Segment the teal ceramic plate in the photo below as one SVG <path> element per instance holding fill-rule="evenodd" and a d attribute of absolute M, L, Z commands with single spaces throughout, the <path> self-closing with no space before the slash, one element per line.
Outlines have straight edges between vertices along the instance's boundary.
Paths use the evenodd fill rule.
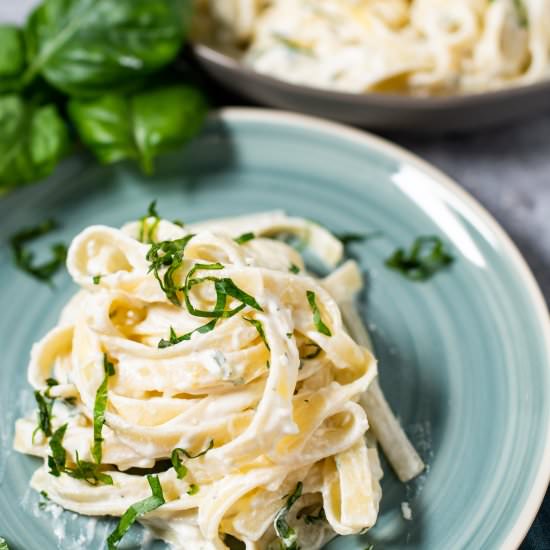
<path fill-rule="evenodd" d="M 386 469 L 381 515 L 377 526 L 367 535 L 336 539 L 327 547 L 331 550 L 361 550 L 372 542 L 377 550 L 412 549 L 490 549 L 518 547 L 546 491 L 550 474 L 550 330 L 545 302 L 519 253 L 493 219 L 472 199 L 440 173 L 405 152 L 377 138 L 336 125 L 296 115 L 259 110 L 228 109 L 212 119 L 203 134 L 184 151 L 162 159 L 157 176 L 149 181 L 126 165 L 106 169 L 85 158 L 73 158 L 52 180 L 0 200 L 0 228 L 3 238 L 18 228 L 54 215 L 64 226 L 52 239 L 68 240 L 86 226 L 95 223 L 117 225 L 143 215 L 149 202 L 156 197 L 161 215 L 190 221 L 281 208 L 292 214 L 312 218 L 339 232 L 381 232 L 381 236 L 351 246 L 368 275 L 368 292 L 361 311 L 370 326 L 380 364 L 381 382 L 410 437 L 429 466 L 425 475 L 404 486 Z M 66 274 L 60 275 L 53 290 L 32 280 L 13 268 L 8 247 L 0 246 L 0 348 L 2 352 L 0 367 L 0 532 L 15 550 L 101 548 L 114 520 L 89 520 L 50 506 L 43 510 L 27 483 L 39 461 L 10 451 L 14 419 L 32 407 L 32 395 L 25 379 L 30 345 L 54 325 L 61 309 L 75 289 Z M 408 246 L 416 235 L 441 235 L 457 257 L 453 267 L 425 283 L 413 283 L 384 268 L 384 259 L 398 246 Z M 138 527 L 124 548 L 164 548 L 161 542 L 144 540 Z M 413 519 L 405 520 L 400 506 L 407 502 Z"/>

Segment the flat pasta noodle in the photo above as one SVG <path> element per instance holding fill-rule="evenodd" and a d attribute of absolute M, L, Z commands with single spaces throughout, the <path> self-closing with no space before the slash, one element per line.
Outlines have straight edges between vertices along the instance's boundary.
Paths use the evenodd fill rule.
<path fill-rule="evenodd" d="M 432 95 L 479 92 L 533 83 L 550 77 L 550 3 L 544 0 L 465 0 L 458 2 L 442 0 L 284 0 L 195 0 L 196 10 L 194 30 L 195 38 L 240 59 L 243 63 L 260 72 L 295 83 L 348 92 L 401 92 L 417 95 Z"/>
<path fill-rule="evenodd" d="M 146 477 L 135 470 L 156 468 L 165 503 L 136 518 L 159 537 L 184 550 L 226 548 L 225 534 L 244 542 L 248 549 L 265 550 L 277 539 L 273 520 L 298 482 L 304 491 L 287 515 L 304 548 L 317 549 L 336 534 L 357 533 L 375 524 L 379 506 L 381 473 L 375 448 L 366 447 L 367 415 L 358 401 L 377 375 L 376 362 L 369 350 L 357 344 L 348 334 L 337 301 L 350 298 L 362 286 L 356 263 L 347 263 L 323 281 L 309 275 L 297 250 L 275 237 L 282 234 L 303 240 L 329 264 L 335 265 L 342 257 L 342 244 L 318 224 L 276 212 L 225 220 L 216 220 L 183 228 L 161 219 L 151 236 L 154 242 L 188 238 L 179 267 L 171 273 L 180 306 L 163 292 L 145 257 L 152 245 L 139 242 L 140 222 L 127 224 L 122 230 L 101 226 L 88 227 L 73 240 L 68 255 L 68 270 L 81 289 L 63 310 L 59 324 L 32 348 L 28 380 L 37 391 L 45 392 L 51 377 L 60 382 L 49 390 L 53 401 L 52 430 L 67 425 L 61 444 L 66 451 L 66 468 L 58 477 L 48 473 L 49 440 L 42 434 L 31 437 L 36 426 L 35 414 L 16 422 L 15 449 L 44 458 L 44 465 L 35 472 L 30 485 L 67 509 L 86 515 L 122 516 L 128 508 L 152 495 Z M 112 486 L 65 475 L 79 461 L 92 461 L 96 471 L 112 479 Z M 186 286 L 194 306 L 215 316 L 212 330 L 201 332 L 195 330 L 210 319 L 195 316 L 182 299 L 188 273 L 199 282 Z M 307 522 L 304 517 L 324 507 L 327 520 Z M 216 314 L 220 302 L 227 311 L 240 310 L 231 317 Z M 176 471 L 169 461 L 177 448 Z M 171 345 L 159 347 L 159 341 L 173 338 Z M 254 233 L 254 238 L 234 240 L 245 233 Z M 292 264 L 300 267 L 299 274 L 288 270 Z M 215 270 L 197 267 L 219 263 Z"/>

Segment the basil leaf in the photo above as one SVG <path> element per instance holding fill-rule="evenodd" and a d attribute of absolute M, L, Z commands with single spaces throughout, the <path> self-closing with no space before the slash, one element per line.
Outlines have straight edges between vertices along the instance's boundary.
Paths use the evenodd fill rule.
<path fill-rule="evenodd" d="M 68 132 L 65 124 L 54 105 L 45 105 L 39 106 L 25 101 L 17 95 L 0 96 L 0 126 L 3 130 L 0 134 L 0 191 L 22 184 L 28 183 L 48 176 L 54 169 L 66 152 L 68 141 Z"/>
<path fill-rule="evenodd" d="M 243 234 L 233 240 L 238 244 L 243 244 L 255 238 L 255 234 L 251 232 L 249 232 Z"/>
<path fill-rule="evenodd" d="M 136 519 L 156 509 L 165 504 L 165 501 L 162 489 L 158 476 L 148 475 L 147 479 L 152 492 L 152 496 L 147 498 L 132 505 L 128 509 L 123 515 L 114 531 L 109 536 L 107 540 L 109 550 L 115 550 L 119 543 Z"/>
<path fill-rule="evenodd" d="M 94 285 L 99 285 L 101 281 L 102 275 L 95 275 L 92 277 L 92 281 Z"/>
<path fill-rule="evenodd" d="M 285 505 L 276 515 L 274 521 L 274 525 L 275 531 L 280 540 L 281 546 L 284 550 L 299 550 L 298 541 L 298 537 L 296 531 L 287 524 L 287 516 L 294 503 L 301 497 L 303 485 L 302 482 L 298 482 L 295 489 L 288 499 Z"/>
<path fill-rule="evenodd" d="M 296 265 L 292 263 L 289 268 L 289 272 L 296 274 L 300 273 L 300 268 Z"/>
<path fill-rule="evenodd" d="M 31 83 L 39 73 L 52 85 L 70 95 L 96 96 L 102 93 L 128 88 L 142 82 L 143 77 L 156 71 L 175 58 L 181 47 L 183 38 L 183 15 L 185 9 L 191 9 L 190 3 L 183 0 L 45 0 L 33 11 L 27 22 L 26 35 L 30 61 L 23 79 L 25 84 Z"/>
<path fill-rule="evenodd" d="M 199 91 L 191 86 L 175 85 L 145 91 L 129 96 L 110 94 L 95 99 L 72 99 L 69 103 L 69 113 L 83 142 L 96 156 L 100 162 L 107 164 L 126 159 L 136 160 L 146 174 L 152 174 L 154 167 L 154 159 L 160 154 L 180 146 L 197 134 L 201 127 L 207 110 L 205 101 Z"/>
<path fill-rule="evenodd" d="M 218 319 L 213 319 L 213 320 L 197 328 L 190 332 L 178 337 L 172 327 L 170 327 L 170 336 L 168 341 L 163 339 L 160 340 L 158 344 L 158 348 L 161 349 L 169 347 L 177 344 L 183 341 L 188 341 L 195 332 L 200 333 L 206 333 L 212 331 L 215 327 Z"/>
<path fill-rule="evenodd" d="M 9 550 L 9 547 L 7 543 L 4 539 L 0 537 L 0 550 Z"/>
<path fill-rule="evenodd" d="M 65 469 L 66 461 L 66 451 L 62 444 L 68 425 L 65 424 L 58 428 L 52 436 L 49 443 L 52 455 L 48 456 L 48 465 L 50 469 L 49 473 L 58 478 Z"/>
<path fill-rule="evenodd" d="M 264 329 L 263 328 L 263 324 L 259 321 L 254 319 L 246 318 L 248 317 L 243 317 L 243 319 L 254 326 L 266 347 L 268 351 L 270 351 L 270 347 L 267 341 Z"/>
<path fill-rule="evenodd" d="M 92 455 L 96 463 L 100 464 L 102 460 L 102 446 L 103 440 L 102 433 L 102 429 L 105 422 L 105 414 L 108 398 L 108 387 L 109 377 L 115 375 L 114 365 L 110 363 L 106 353 L 103 357 L 104 374 L 104 378 L 96 393 L 93 415 L 93 427 L 94 441 L 92 449 Z"/>
<path fill-rule="evenodd" d="M 327 336 L 332 336 L 330 329 L 325 325 L 321 318 L 320 312 L 316 303 L 316 296 L 314 292 L 308 290 L 306 293 L 308 302 L 312 311 L 313 315 L 313 321 L 316 328 L 319 332 Z"/>
<path fill-rule="evenodd" d="M 61 243 L 57 243 L 51 246 L 52 258 L 45 263 L 36 265 L 34 262 L 34 253 L 26 248 L 26 244 L 57 229 L 58 225 L 56 221 L 49 219 L 36 226 L 23 229 L 11 236 L 10 241 L 14 260 L 18 268 L 39 280 L 45 282 L 49 282 L 53 276 L 60 268 L 64 266 L 67 252 L 65 245 Z"/>
<path fill-rule="evenodd" d="M 433 236 L 423 236 L 416 239 L 408 252 L 401 248 L 397 249 L 384 263 L 389 268 L 399 272 L 405 277 L 414 281 L 424 281 L 429 279 L 439 271 L 450 265 L 455 260 L 446 250 L 444 244 L 439 237 Z"/>
<path fill-rule="evenodd" d="M 22 32 L 17 27 L 10 25 L 0 25 L 0 93 L 5 93 L 10 91 L 14 91 L 18 88 L 20 75 L 24 72 L 26 61 L 25 46 Z"/>
<path fill-rule="evenodd" d="M 171 456 L 171 461 L 175 471 L 176 471 L 178 479 L 183 479 L 187 475 L 188 471 L 187 467 L 183 463 L 183 457 L 187 457 L 189 459 L 195 459 L 204 455 L 213 448 L 214 444 L 214 440 L 212 439 L 206 449 L 200 452 L 195 455 L 190 454 L 187 450 L 180 448 L 176 448 L 172 451 Z"/>

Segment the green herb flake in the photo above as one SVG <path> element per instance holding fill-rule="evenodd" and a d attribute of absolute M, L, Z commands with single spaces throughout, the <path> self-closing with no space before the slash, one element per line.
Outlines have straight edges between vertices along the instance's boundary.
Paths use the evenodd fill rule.
<path fill-rule="evenodd" d="M 215 327 L 218 319 L 213 319 L 213 320 L 201 326 L 196 329 L 180 336 L 177 336 L 172 326 L 170 330 L 169 340 L 161 339 L 158 344 L 158 349 L 163 349 L 177 344 L 181 342 L 190 340 L 194 333 L 199 333 L 203 334 L 212 331 Z"/>
<path fill-rule="evenodd" d="M 113 485 L 113 480 L 111 476 L 101 471 L 102 465 L 97 463 L 84 460 L 80 460 L 78 452 L 76 452 L 76 462 L 74 467 L 66 467 L 63 472 L 75 479 L 83 480 L 92 486 L 96 486 L 100 484 L 109 485 Z"/>
<path fill-rule="evenodd" d="M 171 461 L 175 471 L 176 471 L 178 479 L 183 479 L 187 475 L 188 471 L 187 467 L 183 463 L 183 458 L 191 459 L 195 459 L 205 455 L 206 453 L 214 447 L 214 440 L 212 439 L 204 450 L 194 455 L 190 454 L 186 449 L 176 448 L 172 451 L 171 456 Z"/>
<path fill-rule="evenodd" d="M 66 451 L 63 445 L 63 441 L 68 425 L 65 424 L 58 428 L 52 436 L 49 444 L 52 454 L 48 456 L 49 473 L 58 478 L 64 470 L 65 472 L 66 458 Z"/>
<path fill-rule="evenodd" d="M 255 319 L 248 318 L 243 316 L 243 320 L 247 321 L 249 323 L 254 326 L 254 327 L 258 333 L 268 351 L 270 351 L 270 347 L 267 341 L 265 333 L 262 322 Z"/>
<path fill-rule="evenodd" d="M 51 246 L 51 259 L 41 264 L 36 264 L 34 252 L 25 247 L 27 244 L 55 230 L 59 227 L 58 223 L 53 219 L 49 219 L 33 227 L 25 228 L 10 237 L 10 241 L 13 257 L 17 267 L 31 276 L 42 282 L 51 283 L 52 278 L 58 270 L 64 266 L 67 254 L 67 249 L 65 245 L 61 243 L 56 243 Z"/>
<path fill-rule="evenodd" d="M 330 329 L 326 326 L 324 322 L 322 321 L 320 312 L 316 302 L 316 296 L 314 292 L 308 290 L 306 293 L 308 302 L 310 306 L 311 310 L 313 314 L 313 321 L 316 328 L 319 332 L 327 336 L 332 336 Z"/>
<path fill-rule="evenodd" d="M 174 279 L 175 272 L 183 265 L 183 256 L 186 245 L 194 235 L 190 234 L 182 238 L 171 241 L 164 241 L 152 244 L 146 256 L 146 260 L 150 263 L 148 271 L 153 273 L 163 291 L 171 303 L 178 306 L 182 306 L 178 294 L 179 288 Z M 166 268 L 166 270 L 161 277 L 161 270 Z"/>
<path fill-rule="evenodd" d="M 398 249 L 384 262 L 387 267 L 396 271 L 405 277 L 413 281 L 424 281 L 429 279 L 439 271 L 449 266 L 454 260 L 453 256 L 446 250 L 444 244 L 440 238 L 435 236 L 421 236 L 416 239 L 408 252 L 401 248 Z"/>
<path fill-rule="evenodd" d="M 241 245 L 255 238 L 255 234 L 251 232 L 247 232 L 234 239 L 234 240 L 237 244 Z"/>
<path fill-rule="evenodd" d="M 287 338 L 290 339 L 292 338 L 293 334 L 292 332 L 287 332 L 289 333 L 286 333 Z"/>
<path fill-rule="evenodd" d="M 298 536 L 295 529 L 291 528 L 288 524 L 287 520 L 287 516 L 294 503 L 301 497 L 303 485 L 302 482 L 298 482 L 295 489 L 291 495 L 289 496 L 285 505 L 276 515 L 274 521 L 274 527 L 281 544 L 281 548 L 285 550 L 299 550 L 298 540 Z"/>
<path fill-rule="evenodd" d="M 41 499 L 38 504 L 39 509 L 44 510 L 47 506 L 50 499 L 48 493 L 43 490 L 39 492 Z"/>
<path fill-rule="evenodd" d="M 188 489 L 187 492 L 188 495 L 192 496 L 198 493 L 199 491 L 199 486 L 196 484 L 190 484 Z"/>
<path fill-rule="evenodd" d="M 147 479 L 153 495 L 130 506 L 120 519 L 118 524 L 114 531 L 108 537 L 107 542 L 109 550 L 116 550 L 119 543 L 135 521 L 138 518 L 162 506 L 165 502 L 163 491 L 158 476 L 154 475 L 148 475 Z"/>
<path fill-rule="evenodd" d="M 94 275 L 92 278 L 93 284 L 95 285 L 99 285 L 103 276 L 101 275 Z"/>
<path fill-rule="evenodd" d="M 178 219 L 176 219 L 172 221 L 173 224 L 182 228 L 186 225 L 185 224 L 182 220 Z"/>
<path fill-rule="evenodd" d="M 293 263 L 292 262 L 289 268 L 289 272 L 293 273 L 294 274 L 299 274 L 300 272 L 300 268 L 296 265 Z"/>
<path fill-rule="evenodd" d="M 114 366 L 108 359 L 107 354 L 103 355 L 104 378 L 96 393 L 93 416 L 93 424 L 94 442 L 92 448 L 92 456 L 97 464 L 101 464 L 102 458 L 102 445 L 103 441 L 102 432 L 103 426 L 105 422 L 105 415 L 108 398 L 108 387 L 109 377 L 115 374 Z"/>
<path fill-rule="evenodd" d="M 55 398 L 51 396 L 50 392 L 52 387 L 59 385 L 59 382 L 54 378 L 50 377 L 45 380 L 47 386 L 48 386 L 44 393 L 45 397 L 54 400 Z"/>
<path fill-rule="evenodd" d="M 37 431 L 42 431 L 45 437 L 50 437 L 52 434 L 52 416 L 53 402 L 54 400 L 42 395 L 39 391 L 35 391 L 34 395 L 38 408 L 38 424 L 33 433 L 33 441 Z"/>

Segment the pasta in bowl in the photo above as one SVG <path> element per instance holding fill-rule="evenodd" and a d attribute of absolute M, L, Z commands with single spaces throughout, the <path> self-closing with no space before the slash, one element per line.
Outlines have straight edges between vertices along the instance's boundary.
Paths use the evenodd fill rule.
<path fill-rule="evenodd" d="M 337 534 L 346 535 L 364 531 L 375 524 L 381 496 L 377 438 L 400 478 L 406 481 L 422 471 L 423 465 L 388 408 L 376 380 L 377 364 L 368 347 L 368 337 L 353 307 L 353 297 L 363 283 L 356 262 L 347 261 L 322 280 L 308 273 L 300 252 L 274 236 L 293 235 L 309 245 L 332 268 L 342 259 L 342 243 L 320 225 L 278 212 L 184 226 L 159 219 L 152 204 L 150 215 L 119 230 L 104 226 L 90 226 L 74 239 L 66 261 L 73 280 L 82 288 L 64 309 L 58 325 L 33 347 L 28 378 L 34 389 L 39 412 L 16 423 L 15 449 L 44 458 L 44 464 L 35 472 L 30 485 L 67 509 L 86 515 L 122 516 L 107 542 L 114 549 L 136 518 L 160 538 L 181 549 L 222 549 L 238 540 L 250 550 L 318 548 Z"/>
<path fill-rule="evenodd" d="M 192 32 L 195 57 L 209 75 L 232 90 L 260 103 L 381 130 L 400 130 L 428 133 L 475 130 L 521 119 L 546 109 L 550 82 L 550 2 L 535 0 L 469 0 L 455 3 L 438 0 L 274 0 L 267 2 L 256 0 L 197 0 Z"/>

